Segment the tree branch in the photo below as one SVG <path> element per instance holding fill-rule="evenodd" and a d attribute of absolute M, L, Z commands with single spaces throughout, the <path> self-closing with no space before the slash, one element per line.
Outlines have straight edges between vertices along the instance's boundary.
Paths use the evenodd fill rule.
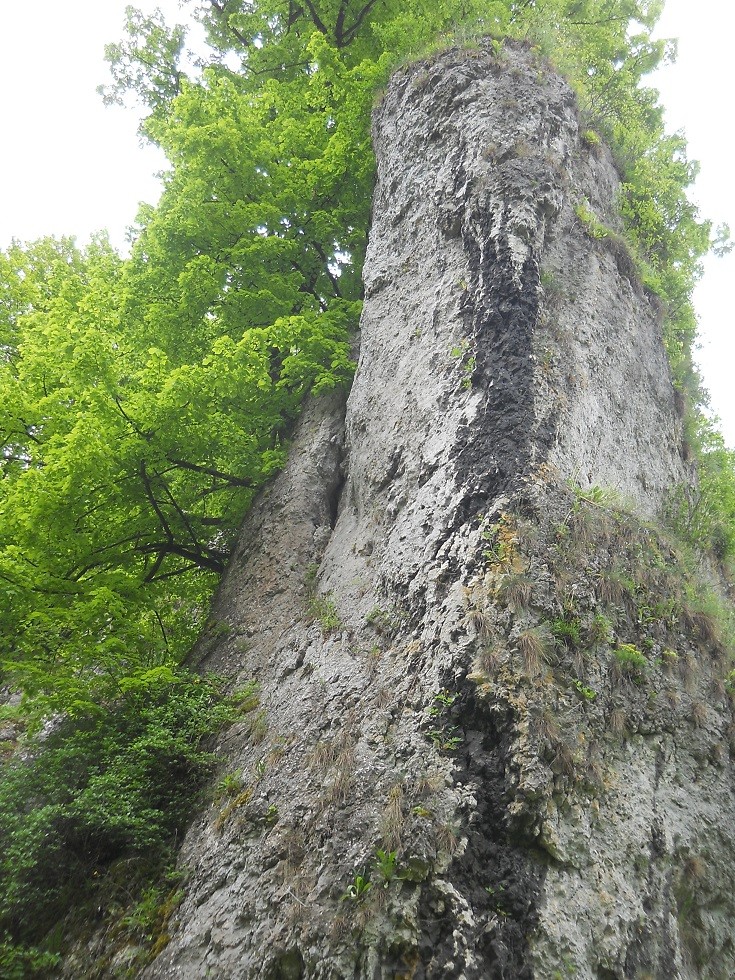
<path fill-rule="evenodd" d="M 320 32 L 326 36 L 329 32 L 326 26 L 319 17 L 314 4 L 311 0 L 305 0 L 305 4 L 309 12 L 309 14 L 314 25 Z"/>
<path fill-rule="evenodd" d="M 226 1 L 223 3 L 218 3 L 217 0 L 210 0 L 210 4 L 216 13 L 218 19 L 223 25 L 226 31 L 229 31 L 246 49 L 251 46 L 251 42 L 236 28 L 232 25 L 226 13 Z"/>
<path fill-rule="evenodd" d="M 185 559 L 195 566 L 220 573 L 224 570 L 224 565 L 227 555 L 220 552 L 196 552 L 182 545 L 172 542 L 147 545 L 140 549 L 140 553 L 157 553 L 162 552 L 164 557 L 168 555 L 176 555 Z M 145 581 L 151 581 L 148 576 Z"/>
<path fill-rule="evenodd" d="M 149 443 L 153 437 L 153 432 L 144 432 L 139 426 L 125 411 L 122 407 L 119 397 L 116 394 L 113 399 L 117 408 L 124 419 L 131 427 L 135 433 Z"/>
<path fill-rule="evenodd" d="M 143 482 L 146 495 L 158 518 L 162 528 L 168 540 L 172 543 L 174 537 L 169 524 L 158 503 L 153 493 L 151 482 L 147 473 L 145 461 L 141 459 L 140 468 L 140 474 Z"/>
<path fill-rule="evenodd" d="M 365 18 L 378 1 L 376 0 L 369 0 L 363 7 L 357 16 L 352 26 L 344 33 L 344 45 L 339 46 L 346 46 L 352 42 L 357 34 Z"/>
<path fill-rule="evenodd" d="M 212 467 L 191 463 L 185 460 L 178 459 L 167 456 L 168 461 L 177 467 L 198 473 L 211 476 L 216 479 L 220 479 L 229 485 L 238 486 L 251 489 L 254 487 L 253 481 L 236 477 L 218 470 Z"/>
<path fill-rule="evenodd" d="M 314 241 L 311 244 L 322 262 L 326 273 L 332 285 L 336 297 L 341 298 L 341 294 L 337 278 L 334 276 L 329 268 L 329 261 L 324 251 L 318 242 Z"/>

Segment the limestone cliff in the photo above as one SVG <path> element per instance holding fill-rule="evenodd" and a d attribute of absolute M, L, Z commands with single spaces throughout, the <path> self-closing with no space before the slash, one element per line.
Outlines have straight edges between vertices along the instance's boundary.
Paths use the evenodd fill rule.
<path fill-rule="evenodd" d="M 219 746 L 227 789 L 191 826 L 180 856 L 189 878 L 169 943 L 145 974 L 149 978 L 539 978 L 730 977 L 735 975 L 732 818 L 732 715 L 716 629 L 671 548 L 645 520 L 661 509 L 667 489 L 688 479 L 657 307 L 642 289 L 621 238 L 590 238 L 580 213 L 616 229 L 617 172 L 605 148 L 584 142 L 571 89 L 523 49 L 446 51 L 397 73 L 374 115 L 374 139 L 378 165 L 358 369 L 346 407 L 338 397 L 313 401 L 301 419 L 286 468 L 263 492 L 247 519 L 215 604 L 212 626 L 195 651 L 199 666 L 259 684 L 259 706 L 225 734 Z M 596 488 L 617 490 L 624 507 Z"/>

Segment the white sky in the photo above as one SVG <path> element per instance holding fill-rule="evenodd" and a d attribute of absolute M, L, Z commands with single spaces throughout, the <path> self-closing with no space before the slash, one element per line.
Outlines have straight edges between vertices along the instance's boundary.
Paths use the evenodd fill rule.
<path fill-rule="evenodd" d="M 14 237 L 27 241 L 45 235 L 71 234 L 84 242 L 93 231 L 107 227 L 114 245 L 124 247 L 126 228 L 134 221 L 139 201 L 156 202 L 160 188 L 155 174 L 165 166 L 165 158 L 151 147 L 138 145 L 136 114 L 117 108 L 105 108 L 94 89 L 108 78 L 103 56 L 103 44 L 120 39 L 127 0 L 36 0 L 32 3 L 0 1 L 0 85 L 4 139 L 0 160 L 0 249 Z M 694 196 L 704 215 L 718 223 L 727 221 L 735 233 L 735 180 L 733 176 L 733 98 L 732 39 L 735 35 L 735 5 L 729 0 L 699 0 L 694 13 L 690 0 L 668 0 L 658 33 L 680 38 L 678 64 L 659 73 L 654 82 L 661 89 L 670 129 L 685 128 L 692 158 L 700 160 L 702 168 Z M 735 279 L 735 253 L 726 258 L 708 260 L 705 276 L 695 295 L 703 341 L 699 359 L 728 443 L 735 447 L 735 380 L 732 376 L 735 349 L 731 296 Z M 159 5 L 170 23 L 181 18 L 176 0 L 139 0 L 137 5 L 147 10 Z"/>

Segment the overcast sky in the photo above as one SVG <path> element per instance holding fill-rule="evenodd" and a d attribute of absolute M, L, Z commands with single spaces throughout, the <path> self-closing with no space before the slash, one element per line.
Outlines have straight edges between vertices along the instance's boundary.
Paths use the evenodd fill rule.
<path fill-rule="evenodd" d="M 14 237 L 27 240 L 46 235 L 72 234 L 84 242 L 95 229 L 107 228 L 115 245 L 124 246 L 126 228 L 134 221 L 139 201 L 155 202 L 160 191 L 156 175 L 166 164 L 161 154 L 138 143 L 136 115 L 121 109 L 104 107 L 94 89 L 108 78 L 103 57 L 103 44 L 121 38 L 126 0 L 36 0 L 32 3 L 9 3 L 0 3 L 0 90 L 3 94 L 3 151 L 0 155 L 0 249 Z M 735 35 L 735 7 L 730 0 L 699 0 L 694 9 L 691 0 L 668 0 L 659 33 L 680 38 L 678 63 L 656 76 L 671 129 L 685 129 L 692 157 L 703 165 L 694 195 L 704 215 L 735 228 L 735 187 L 731 130 L 733 97 L 732 40 Z M 726 258 L 707 260 L 705 276 L 695 295 L 703 344 L 698 356 L 729 444 L 735 447 L 735 381 L 732 377 L 735 347 L 731 298 L 735 281 L 735 253 Z M 177 0 L 158 0 L 170 22 L 179 16 Z M 149 11 L 155 3 L 139 0 L 137 5 Z"/>

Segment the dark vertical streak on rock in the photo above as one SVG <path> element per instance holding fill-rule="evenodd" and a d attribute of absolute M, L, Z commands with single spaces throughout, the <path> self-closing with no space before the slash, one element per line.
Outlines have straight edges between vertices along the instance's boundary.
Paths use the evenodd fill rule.
<path fill-rule="evenodd" d="M 462 235 L 473 280 L 463 309 L 474 345 L 476 363 L 471 382 L 483 392 L 482 415 L 459 431 L 455 474 L 458 485 L 474 489 L 473 501 L 478 507 L 508 491 L 519 476 L 527 470 L 531 454 L 531 438 L 534 422 L 533 373 L 533 335 L 538 313 L 538 267 L 535 257 L 529 257 L 522 269 L 520 283 L 516 282 L 508 245 L 492 233 L 490 212 L 484 211 L 472 216 L 470 228 Z"/>

